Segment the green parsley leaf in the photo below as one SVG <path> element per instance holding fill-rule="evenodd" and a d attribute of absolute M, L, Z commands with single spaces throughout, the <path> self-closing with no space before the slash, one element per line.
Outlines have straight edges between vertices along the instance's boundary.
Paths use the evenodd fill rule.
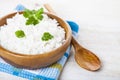
<path fill-rule="evenodd" d="M 55 37 L 52 36 L 54 35 L 52 35 L 48 32 L 44 32 L 43 36 L 42 37 L 42 41 L 47 41 Z"/>
<path fill-rule="evenodd" d="M 43 14 L 44 10 L 43 12 L 43 8 L 39 9 L 38 11 L 36 11 L 35 15 L 38 19 L 42 20 L 43 16 L 40 14 Z"/>
<path fill-rule="evenodd" d="M 40 20 L 44 19 L 43 18 L 43 15 L 39 15 L 37 18 Z"/>
<path fill-rule="evenodd" d="M 39 23 L 39 20 L 38 20 L 34 18 L 36 17 L 32 16 L 28 19 L 27 18 L 26 25 L 30 25 L 31 24 L 35 25 Z"/>
<path fill-rule="evenodd" d="M 15 33 L 16 37 L 21 38 L 25 37 L 25 35 L 24 31 L 20 30 L 17 30 Z"/>
<path fill-rule="evenodd" d="M 23 12 L 23 16 L 26 18 L 28 18 L 32 15 L 32 11 L 28 10 L 30 9 L 25 9 L 24 14 Z"/>
<path fill-rule="evenodd" d="M 37 10 L 33 10 L 25 9 L 25 10 L 23 14 L 24 17 L 27 18 L 26 23 L 26 25 L 33 25 L 31 24 L 35 25 L 39 23 L 43 18 L 43 15 L 42 15 L 44 11 L 43 8 L 41 8 Z"/>

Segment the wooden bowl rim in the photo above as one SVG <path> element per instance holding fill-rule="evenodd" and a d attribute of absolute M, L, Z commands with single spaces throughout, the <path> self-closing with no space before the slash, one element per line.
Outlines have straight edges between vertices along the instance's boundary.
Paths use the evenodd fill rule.
<path fill-rule="evenodd" d="M 59 47 L 50 51 L 42 53 L 34 54 L 25 54 L 14 52 L 11 51 L 4 48 L 0 45 L 0 50 L 2 50 L 3 48 L 4 52 L 6 52 L 12 55 L 16 55 L 20 57 L 24 57 L 22 56 L 30 58 L 31 57 L 45 56 L 53 54 L 52 55 L 54 54 L 52 53 L 56 53 L 54 52 L 60 49 L 64 46 L 66 45 L 69 40 L 70 38 L 71 40 L 72 35 L 72 31 L 70 27 L 66 21 L 65 21 L 61 18 L 51 13 L 45 12 L 43 13 L 49 15 L 50 15 L 54 17 L 58 18 L 62 21 L 64 22 L 67 27 L 68 31 L 67 30 L 67 35 L 64 43 Z M 12 13 L 6 15 L 1 18 L 0 17 L 0 21 L 5 18 L 6 18 L 11 15 L 14 14 L 18 14 L 16 13 L 22 14 L 23 12 L 24 11 L 20 12 L 16 12 Z M 12 17 L 13 17 L 13 16 L 12 15 Z"/>

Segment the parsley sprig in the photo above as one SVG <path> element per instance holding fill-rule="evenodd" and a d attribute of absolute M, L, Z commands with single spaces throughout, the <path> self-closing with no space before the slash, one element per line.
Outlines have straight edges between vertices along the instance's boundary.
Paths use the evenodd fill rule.
<path fill-rule="evenodd" d="M 55 36 L 52 35 L 48 32 L 44 32 L 44 33 L 41 39 L 43 40 L 41 41 L 47 41 L 53 38 Z"/>
<path fill-rule="evenodd" d="M 43 8 L 41 8 L 37 10 L 33 10 L 25 9 L 23 15 L 26 19 L 27 17 L 26 24 L 27 25 L 33 25 L 31 24 L 35 25 L 39 23 L 43 18 L 43 15 L 42 15 L 44 11 Z"/>
<path fill-rule="evenodd" d="M 17 30 L 15 33 L 16 37 L 21 38 L 25 37 L 25 34 L 23 30 Z"/>

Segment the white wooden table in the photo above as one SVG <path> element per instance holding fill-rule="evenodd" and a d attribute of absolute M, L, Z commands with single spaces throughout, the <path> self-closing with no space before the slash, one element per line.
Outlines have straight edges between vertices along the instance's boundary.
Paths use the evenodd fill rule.
<path fill-rule="evenodd" d="M 69 59 L 64 68 L 59 80 L 120 80 L 120 0 L 3 0 L 1 1 L 0 2 L 0 17 L 8 13 L 8 12 L 12 12 L 16 5 L 20 3 L 24 5 L 29 8 L 33 8 L 35 3 L 43 4 L 45 3 L 49 3 L 57 13 L 58 15 L 67 20 L 71 20 L 77 22 L 80 26 L 80 30 L 78 40 L 80 43 L 82 45 L 92 51 L 96 53 L 100 58 L 102 62 L 102 69 L 96 72 L 90 72 L 81 68 L 75 63 L 74 56 L 73 52 L 71 52 L 71 55 Z M 26 80 L 21 78 L 20 78 L 7 74 L 0 72 L 0 80 L 10 80 Z"/>

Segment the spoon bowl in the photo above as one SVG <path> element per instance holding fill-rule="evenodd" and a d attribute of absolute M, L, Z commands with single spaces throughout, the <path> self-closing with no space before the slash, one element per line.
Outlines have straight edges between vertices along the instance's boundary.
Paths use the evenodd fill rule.
<path fill-rule="evenodd" d="M 84 48 L 80 45 L 79 44 L 73 37 L 72 39 L 72 43 L 74 47 L 75 51 L 75 59 L 76 61 L 81 67 L 86 69 L 90 71 L 94 71 L 100 69 L 101 65 L 100 66 L 101 63 L 98 57 L 92 52 Z"/>

